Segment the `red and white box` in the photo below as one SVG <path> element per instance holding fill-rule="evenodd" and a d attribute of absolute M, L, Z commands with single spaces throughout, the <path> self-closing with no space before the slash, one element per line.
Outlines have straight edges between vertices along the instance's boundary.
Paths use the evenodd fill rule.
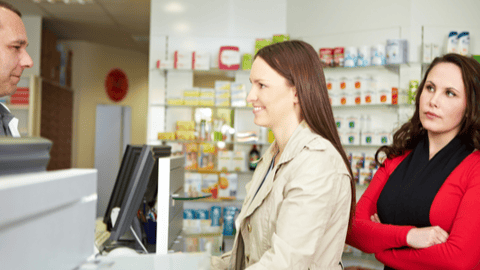
<path fill-rule="evenodd" d="M 219 62 L 219 69 L 224 70 L 237 70 L 240 68 L 241 56 L 239 50 L 239 48 L 235 46 L 222 46 L 220 48 L 218 60 Z"/>
<path fill-rule="evenodd" d="M 210 68 L 210 54 L 208 53 L 203 53 L 195 52 L 195 50 L 192 54 L 192 69 L 197 70 L 209 70 Z"/>
<path fill-rule="evenodd" d="M 191 70 L 192 68 L 192 52 L 180 51 L 179 52 L 178 50 L 174 52 L 174 68 L 176 69 L 180 69 Z"/>
<path fill-rule="evenodd" d="M 174 67 L 174 62 L 171 60 L 157 60 L 156 64 L 156 68 L 159 69 L 173 69 Z"/>
<path fill-rule="evenodd" d="M 319 53 L 320 59 L 324 66 L 328 67 L 332 67 L 333 66 L 333 62 L 334 52 L 333 48 L 320 48 Z"/>

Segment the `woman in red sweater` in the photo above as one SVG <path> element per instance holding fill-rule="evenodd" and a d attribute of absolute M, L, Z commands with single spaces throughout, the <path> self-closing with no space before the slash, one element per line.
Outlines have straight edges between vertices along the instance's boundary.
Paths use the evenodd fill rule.
<path fill-rule="evenodd" d="M 380 156 L 386 157 L 369 186 L 357 204 L 356 214 L 352 228 L 347 237 L 347 243 L 367 253 L 375 253 L 376 258 L 385 264 L 385 269 L 480 269 L 480 151 L 476 151 L 480 146 L 480 64 L 472 58 L 454 54 L 448 54 L 434 60 L 428 69 L 417 91 L 414 116 L 395 133 L 392 145 L 381 147 L 376 154 L 377 163 Z"/>

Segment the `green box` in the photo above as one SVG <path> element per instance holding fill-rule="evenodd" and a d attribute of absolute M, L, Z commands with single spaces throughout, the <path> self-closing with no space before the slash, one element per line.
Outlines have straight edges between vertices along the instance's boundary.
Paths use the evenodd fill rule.
<path fill-rule="evenodd" d="M 257 39 L 255 43 L 255 54 L 262 48 L 264 47 L 272 44 L 272 40 L 268 39 Z"/>
<path fill-rule="evenodd" d="M 290 40 L 290 38 L 288 34 L 283 35 L 283 34 L 281 35 L 274 35 L 272 39 L 272 43 L 277 43 L 286 41 Z"/>
<path fill-rule="evenodd" d="M 247 54 L 243 54 L 242 58 L 242 62 L 241 69 L 244 70 L 251 70 L 252 66 L 253 58 L 252 54 L 245 53 Z"/>

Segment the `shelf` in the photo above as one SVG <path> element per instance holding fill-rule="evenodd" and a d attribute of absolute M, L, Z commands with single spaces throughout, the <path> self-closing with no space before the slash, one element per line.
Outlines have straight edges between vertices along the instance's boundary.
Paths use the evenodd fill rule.
<path fill-rule="evenodd" d="M 270 143 L 266 142 L 257 142 L 259 141 L 253 142 L 236 142 L 216 141 L 211 141 L 191 140 L 158 140 L 158 142 L 175 143 L 211 143 L 213 144 L 218 143 L 222 143 L 230 145 L 270 145 Z"/>
<path fill-rule="evenodd" d="M 365 104 L 362 104 L 358 105 L 340 105 L 332 106 L 332 109 L 381 109 L 386 108 L 391 109 L 406 108 L 413 107 L 416 105 L 412 104 L 368 104 L 370 105 Z"/>
<path fill-rule="evenodd" d="M 228 171 L 210 170 L 197 170 L 199 169 L 195 170 L 187 169 L 184 171 L 188 172 L 199 173 L 214 173 L 218 174 L 223 173 L 229 173 L 246 174 L 253 174 L 254 171 Z"/>
<path fill-rule="evenodd" d="M 409 67 L 413 65 L 420 64 L 422 63 L 411 62 L 411 63 L 396 64 L 382 65 L 369 66 L 361 67 L 325 67 L 323 68 L 325 72 L 334 71 L 344 71 L 365 70 L 376 70 L 385 69 L 390 70 L 396 72 L 398 72 L 399 68 L 402 67 Z"/>
<path fill-rule="evenodd" d="M 194 105 L 174 105 L 159 103 L 153 103 L 149 105 L 151 106 L 158 107 L 163 107 L 182 108 L 204 108 L 219 109 L 223 109 L 242 110 L 253 110 L 253 107 L 247 107 L 249 106 L 244 107 L 224 106 L 214 106 Z"/>
<path fill-rule="evenodd" d="M 384 145 L 354 145 L 346 144 L 342 144 L 342 147 L 370 147 L 379 148 L 383 146 L 386 146 Z"/>
<path fill-rule="evenodd" d="M 183 196 L 180 196 L 180 194 L 172 194 L 171 196 L 173 200 L 183 201 L 198 200 L 208 198 L 212 196 L 212 194 L 210 193 L 201 193 L 197 196 L 188 196 L 187 194 L 183 194 Z"/>

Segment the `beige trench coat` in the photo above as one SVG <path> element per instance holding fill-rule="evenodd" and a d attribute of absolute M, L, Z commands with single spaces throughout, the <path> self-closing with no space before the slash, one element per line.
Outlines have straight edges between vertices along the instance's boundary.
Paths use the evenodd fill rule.
<path fill-rule="evenodd" d="M 329 141 L 311 131 L 307 124 L 303 121 L 297 128 L 289 140 L 279 161 L 268 175 L 257 195 L 252 199 L 264 177 L 278 148 L 275 141 L 258 163 L 252 179 L 246 186 L 247 194 L 240 213 L 235 223 L 237 230 L 232 251 L 226 253 L 219 257 L 212 257 L 212 269 L 231 269 L 235 270 L 246 269 L 267 269 L 271 270 L 292 269 L 310 270 L 325 269 L 343 269 L 340 263 L 347 231 L 351 199 L 350 176 L 343 160 L 340 155 Z"/>

